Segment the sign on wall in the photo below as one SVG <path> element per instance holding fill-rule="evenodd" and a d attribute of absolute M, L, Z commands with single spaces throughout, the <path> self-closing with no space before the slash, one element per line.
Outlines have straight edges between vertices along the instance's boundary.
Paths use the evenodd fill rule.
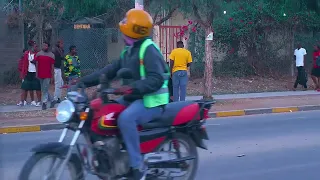
<path fill-rule="evenodd" d="M 90 29 L 91 27 L 91 25 L 89 24 L 74 24 L 74 29 Z"/>

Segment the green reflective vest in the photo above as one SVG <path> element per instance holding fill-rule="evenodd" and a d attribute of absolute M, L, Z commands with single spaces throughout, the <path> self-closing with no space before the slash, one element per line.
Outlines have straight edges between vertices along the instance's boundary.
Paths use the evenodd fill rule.
<path fill-rule="evenodd" d="M 170 77 L 169 69 L 165 63 L 168 73 L 163 73 L 164 81 L 164 82 L 162 86 L 158 91 L 148 94 L 144 95 L 143 100 L 145 107 L 150 108 L 151 108 L 167 104 L 169 103 L 169 102 L 168 81 Z M 146 73 L 144 65 L 144 61 L 145 52 L 148 46 L 152 45 L 156 47 L 158 50 L 160 54 L 162 54 L 159 47 L 150 39 L 146 39 L 142 44 L 139 51 L 140 67 L 140 74 L 141 80 L 145 79 L 146 77 Z M 124 54 L 127 50 L 127 46 L 121 53 L 121 58 L 123 58 Z"/>

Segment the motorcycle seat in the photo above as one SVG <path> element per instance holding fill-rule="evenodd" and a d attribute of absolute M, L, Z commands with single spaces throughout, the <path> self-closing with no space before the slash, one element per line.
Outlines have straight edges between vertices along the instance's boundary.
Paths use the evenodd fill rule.
<path fill-rule="evenodd" d="M 180 101 L 178 102 L 173 102 L 168 104 L 163 107 L 163 112 L 161 115 L 161 116 L 153 118 L 151 121 L 140 126 L 144 129 L 151 129 L 155 128 L 168 127 L 172 126 L 176 116 L 183 108 L 193 104 L 198 104 L 192 101 Z"/>

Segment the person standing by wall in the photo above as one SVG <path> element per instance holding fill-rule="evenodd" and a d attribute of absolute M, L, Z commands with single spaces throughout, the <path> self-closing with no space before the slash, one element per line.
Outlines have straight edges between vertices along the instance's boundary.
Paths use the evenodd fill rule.
<path fill-rule="evenodd" d="M 304 68 L 305 61 L 305 57 L 307 53 L 305 49 L 303 48 L 302 47 L 300 43 L 299 43 L 297 47 L 297 49 L 295 49 L 294 53 L 296 64 L 296 65 L 298 72 L 296 80 L 294 84 L 294 89 L 295 91 L 299 83 L 301 85 L 304 87 L 304 90 L 307 90 L 307 75 Z"/>
<path fill-rule="evenodd" d="M 63 46 L 64 44 L 62 40 L 59 40 L 56 44 L 52 51 L 55 57 L 54 70 L 54 82 L 55 88 L 53 101 L 51 103 L 50 107 L 53 108 L 55 104 L 60 103 L 61 99 L 61 88 L 63 85 L 62 70 L 62 63 L 64 60 L 64 51 Z"/>
<path fill-rule="evenodd" d="M 20 77 L 23 81 L 21 85 L 22 92 L 21 97 L 21 101 L 16 105 L 21 106 L 27 105 L 27 100 L 26 102 L 28 92 L 29 92 L 31 100 L 31 105 L 36 106 L 40 106 L 41 96 L 41 92 L 40 83 L 38 79 L 36 78 L 36 74 L 35 57 L 38 51 L 38 47 L 34 41 L 30 41 L 28 42 L 29 48 L 29 50 L 25 51 L 23 56 L 19 64 L 20 66 Z M 36 91 L 37 99 L 37 103 L 34 99 L 34 91 Z"/>
<path fill-rule="evenodd" d="M 37 75 L 40 81 L 42 96 L 42 110 L 46 110 L 47 108 L 48 97 L 49 93 L 48 92 L 50 83 L 50 79 L 51 79 L 54 73 L 54 66 L 55 58 L 54 54 L 50 51 L 49 52 L 50 43 L 46 42 L 44 42 L 43 45 L 42 50 L 36 55 Z"/>
<path fill-rule="evenodd" d="M 69 49 L 69 53 L 70 54 L 66 55 L 64 63 L 64 72 L 66 79 L 66 81 L 69 83 L 67 84 L 71 84 L 72 81 L 77 79 L 81 77 L 80 64 L 80 60 L 78 56 L 77 55 L 77 51 L 76 46 L 72 45 Z M 70 89 L 67 90 L 70 91 Z"/>
<path fill-rule="evenodd" d="M 315 90 L 320 90 L 320 45 L 316 45 L 314 46 L 313 59 L 313 66 L 311 74 L 312 79 L 315 85 Z"/>
<path fill-rule="evenodd" d="M 172 79 L 173 93 L 173 101 L 185 101 L 188 81 L 188 77 L 190 76 L 189 69 L 190 66 L 192 62 L 192 58 L 191 53 L 190 51 L 184 48 L 184 45 L 182 41 L 178 41 L 177 44 L 177 48 L 173 50 L 172 51 L 169 57 L 170 59 L 170 67 Z"/>

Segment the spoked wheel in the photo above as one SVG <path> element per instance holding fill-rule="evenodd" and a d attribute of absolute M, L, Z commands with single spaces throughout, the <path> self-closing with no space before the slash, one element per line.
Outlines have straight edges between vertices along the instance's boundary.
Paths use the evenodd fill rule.
<path fill-rule="evenodd" d="M 178 159 L 177 151 L 174 147 L 174 144 L 177 143 L 179 148 L 181 157 L 180 158 L 191 156 L 195 157 L 195 159 L 186 161 L 186 166 L 185 168 L 169 169 L 158 169 L 155 171 L 157 171 L 159 175 L 156 179 L 163 180 L 194 180 L 196 175 L 196 173 L 198 166 L 198 157 L 197 148 L 195 144 L 192 139 L 188 136 L 184 134 L 178 132 L 175 136 L 175 141 L 174 143 L 172 139 L 167 140 L 160 145 L 157 151 L 160 152 L 168 152 L 168 156 L 169 156 L 171 160 L 174 159 Z"/>
<path fill-rule="evenodd" d="M 64 159 L 60 156 L 56 154 L 42 153 L 37 153 L 33 155 L 32 155 L 23 167 L 19 176 L 19 180 L 55 180 L 57 171 Z M 81 164 L 78 164 L 70 159 L 65 169 L 62 174 L 61 179 L 66 180 L 84 180 L 84 177 L 82 169 Z"/>

